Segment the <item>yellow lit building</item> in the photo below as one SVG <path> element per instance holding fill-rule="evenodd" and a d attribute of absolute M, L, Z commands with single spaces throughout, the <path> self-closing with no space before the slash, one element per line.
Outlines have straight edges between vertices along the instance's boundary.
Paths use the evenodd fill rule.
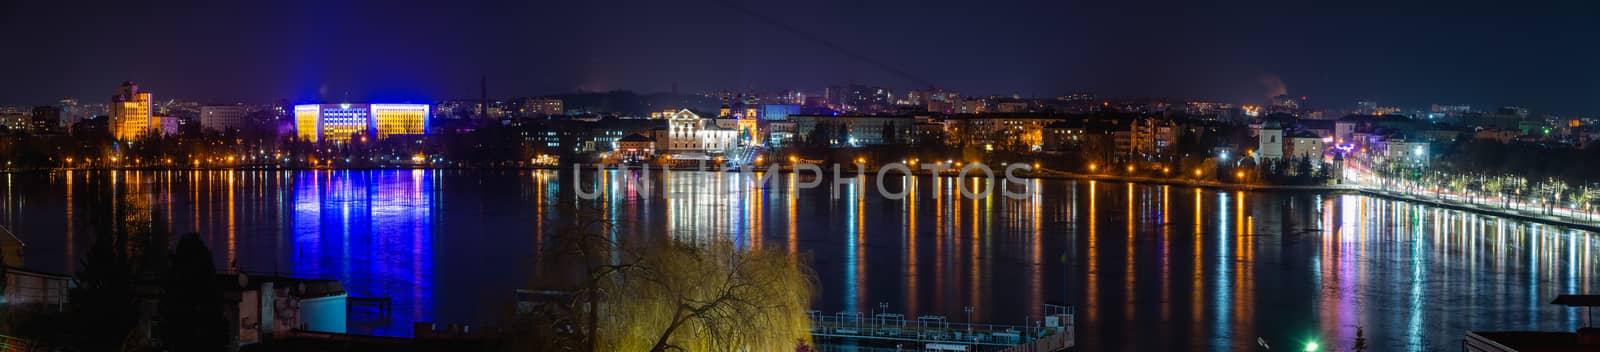
<path fill-rule="evenodd" d="M 294 123 L 297 133 L 297 137 L 302 140 L 313 142 L 318 142 L 320 134 L 320 105 L 296 105 L 294 109 Z"/>
<path fill-rule="evenodd" d="M 157 127 L 153 122 L 152 102 L 153 94 L 146 92 L 139 92 L 138 86 L 131 82 L 123 82 L 117 94 L 112 97 L 108 126 L 113 137 L 118 140 L 126 141 L 133 140 L 149 132 L 150 129 Z"/>
<path fill-rule="evenodd" d="M 429 114 L 429 106 L 425 104 L 371 104 L 371 114 L 375 129 L 375 134 L 380 140 L 392 135 L 412 135 L 425 134 L 427 127 L 427 122 Z"/>
<path fill-rule="evenodd" d="M 294 110 L 296 133 L 300 139 L 313 142 L 344 143 L 365 139 L 360 137 L 372 136 L 381 139 L 394 135 L 414 135 L 426 133 L 431 106 L 424 104 L 304 104 L 295 106 Z"/>

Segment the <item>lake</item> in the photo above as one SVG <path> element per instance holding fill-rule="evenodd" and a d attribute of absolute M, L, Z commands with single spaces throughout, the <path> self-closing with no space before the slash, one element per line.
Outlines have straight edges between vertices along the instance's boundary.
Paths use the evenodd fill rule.
<path fill-rule="evenodd" d="M 392 317 L 359 311 L 351 316 L 350 331 L 407 337 L 414 321 L 495 325 L 511 314 L 515 290 L 542 281 L 536 257 L 547 234 L 563 225 L 553 212 L 562 203 L 594 205 L 620 221 L 619 235 L 632 238 L 655 236 L 687 241 L 726 238 L 739 245 L 808 254 L 821 286 L 814 307 L 823 312 L 888 310 L 909 316 L 942 315 L 956 322 L 971 321 L 1016 324 L 1041 316 L 1044 303 L 1075 304 L 1079 343 L 1084 350 L 1253 350 L 1259 337 L 1281 350 L 1317 340 L 1326 350 L 1348 350 L 1361 326 L 1373 350 L 1457 350 L 1466 330 L 1573 330 L 1582 323 L 1582 312 L 1547 304 L 1559 293 L 1595 293 L 1598 244 L 1592 233 L 1380 198 L 1307 192 L 1240 192 L 1177 186 L 1081 180 L 1031 180 L 1038 192 L 1023 199 L 959 197 L 957 181 L 981 186 L 984 180 L 917 176 L 884 179 L 890 190 L 909 194 L 902 200 L 885 198 L 873 184 L 840 186 L 836 200 L 828 182 L 813 190 L 795 187 L 802 177 L 783 173 L 773 187 L 755 188 L 740 174 L 679 171 L 653 174 L 649 197 L 611 173 L 532 170 L 462 170 L 240 171 L 83 171 L 5 175 L 0 195 L 0 222 L 27 243 L 25 266 L 35 270 L 71 274 L 92 241 L 80 203 L 90 185 L 108 185 L 119 194 L 113 201 L 156 212 L 176 233 L 199 232 L 213 251 L 219 269 L 342 280 L 352 297 L 390 297 L 395 303 Z M 598 200 L 579 200 L 568 185 L 601 186 Z"/>

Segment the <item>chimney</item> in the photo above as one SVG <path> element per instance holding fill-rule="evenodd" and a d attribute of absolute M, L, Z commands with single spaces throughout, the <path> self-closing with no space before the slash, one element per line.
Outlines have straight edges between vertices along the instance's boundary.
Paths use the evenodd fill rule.
<path fill-rule="evenodd" d="M 487 111 L 489 103 L 487 96 L 486 74 L 480 77 L 480 104 L 479 119 L 485 119 L 489 118 Z"/>

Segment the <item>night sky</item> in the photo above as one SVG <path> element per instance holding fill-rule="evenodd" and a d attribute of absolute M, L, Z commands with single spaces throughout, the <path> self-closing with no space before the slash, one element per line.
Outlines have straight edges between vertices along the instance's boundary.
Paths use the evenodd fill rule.
<path fill-rule="evenodd" d="M 491 98 L 526 96 L 584 90 L 669 91 L 675 83 L 681 92 L 733 89 L 820 91 L 825 85 L 845 83 L 879 84 L 899 90 L 932 84 L 969 95 L 1001 94 L 1046 97 L 1086 90 L 1104 96 L 1194 97 L 1244 103 L 1262 102 L 1282 84 L 1292 96 L 1309 96 L 1313 107 L 1346 108 L 1359 98 L 1414 108 L 1433 103 L 1462 103 L 1484 108 L 1513 104 L 1560 115 L 1599 113 L 1600 6 L 1583 2 L 1478 4 L 1455 1 L 1397 4 L 1386 1 L 1291 1 L 1211 3 L 1207 1 L 921 1 L 917 0 L 777 1 L 710 0 L 461 2 L 223 1 L 199 3 L 0 0 L 0 100 L 0 104 L 41 105 L 66 97 L 95 102 L 108 98 L 119 82 L 132 79 L 161 99 L 180 98 L 210 103 L 333 100 L 427 101 L 478 96 L 479 76 L 488 75 Z"/>

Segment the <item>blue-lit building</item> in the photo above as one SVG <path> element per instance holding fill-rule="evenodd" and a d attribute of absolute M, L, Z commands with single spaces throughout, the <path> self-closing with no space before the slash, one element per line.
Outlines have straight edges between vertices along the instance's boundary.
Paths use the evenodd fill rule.
<path fill-rule="evenodd" d="M 315 142 L 324 142 L 342 143 L 351 141 L 359 136 L 372 136 L 378 139 L 386 138 L 392 135 L 417 135 L 426 134 L 430 115 L 430 106 L 426 104 L 345 104 L 303 104 L 294 106 L 294 124 L 297 136 L 303 140 Z"/>
<path fill-rule="evenodd" d="M 787 120 L 789 116 L 799 114 L 801 110 L 799 105 L 789 104 L 764 104 L 761 116 L 762 119 L 772 121 L 780 121 Z"/>

